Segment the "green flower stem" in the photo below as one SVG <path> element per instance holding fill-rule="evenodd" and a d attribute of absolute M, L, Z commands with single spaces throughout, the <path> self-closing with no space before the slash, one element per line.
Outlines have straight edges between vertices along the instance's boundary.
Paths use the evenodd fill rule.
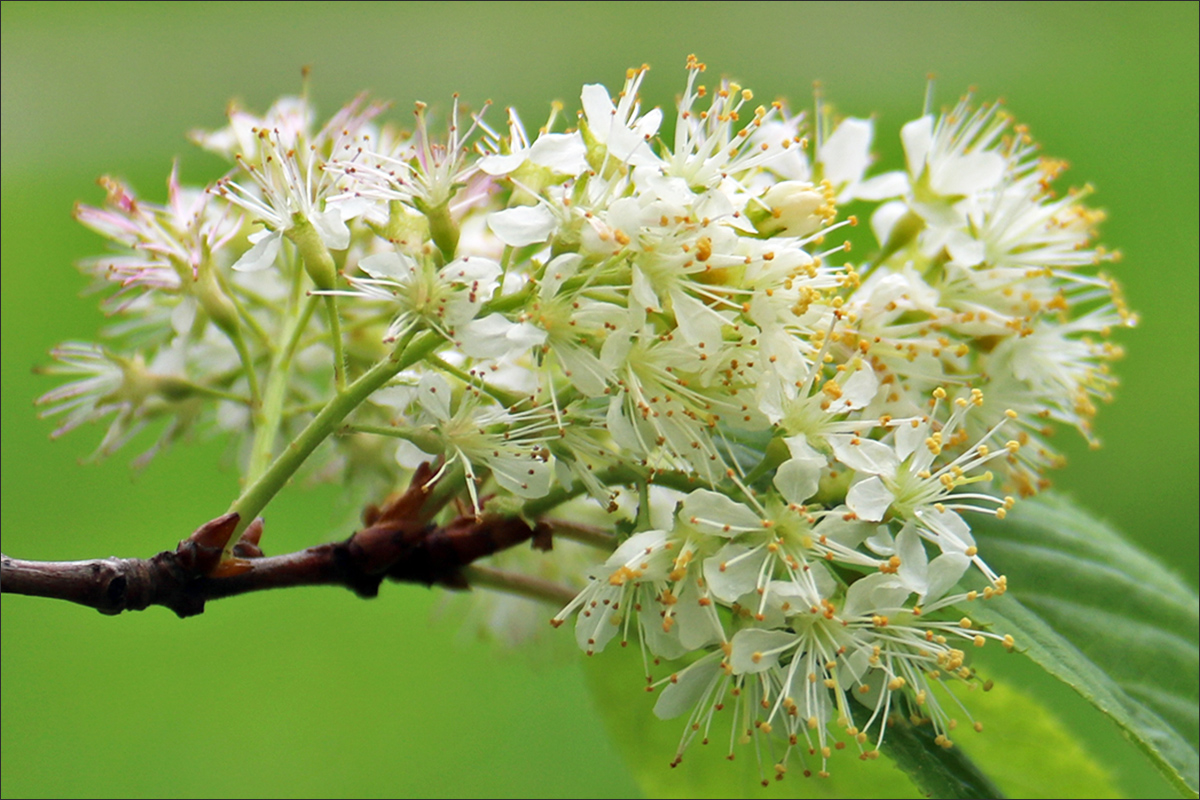
<path fill-rule="evenodd" d="M 431 239 L 440 252 L 445 263 L 449 263 L 454 260 L 460 235 L 459 226 L 452 217 L 449 207 L 449 199 L 438 205 L 431 207 L 422 202 L 417 202 L 416 206 L 424 215 L 428 221 Z"/>
<path fill-rule="evenodd" d="M 596 474 L 597 479 L 606 486 L 652 483 L 687 492 L 696 488 L 694 478 L 683 473 L 658 471 L 653 473 L 652 479 L 649 471 L 632 465 L 622 465 L 603 470 Z M 527 501 L 522 507 L 521 516 L 527 519 L 536 520 L 554 508 L 583 493 L 586 489 L 578 482 L 570 489 L 560 487 L 552 490 L 542 497 Z"/>
<path fill-rule="evenodd" d="M 538 578 L 477 565 L 471 565 L 462 569 L 461 573 L 472 587 L 482 587 L 548 603 L 560 607 L 571 601 L 577 592 L 568 587 Z"/>
<path fill-rule="evenodd" d="M 210 259 L 206 257 L 198 265 L 192 291 L 199 304 L 219 330 L 223 332 L 233 345 L 238 355 L 248 382 L 254 406 L 260 405 L 262 398 L 253 359 L 244 337 L 242 315 L 238 306 L 221 280 L 219 271 Z"/>
<path fill-rule="evenodd" d="M 442 442 L 429 428 L 423 427 L 358 425 L 345 425 L 337 432 L 350 434 L 358 433 L 384 436 L 401 439 L 411 442 L 423 451 L 431 454 L 442 451 Z"/>
<path fill-rule="evenodd" d="M 649 483 L 646 479 L 637 483 L 638 493 L 638 508 L 636 522 L 637 530 L 649 530 L 651 527 L 650 515 L 651 509 L 649 493 Z"/>
<path fill-rule="evenodd" d="M 612 553 L 618 542 L 616 534 L 598 527 L 575 522 L 568 520 L 546 517 L 539 521 L 548 526 L 555 537 L 567 539 Z"/>
<path fill-rule="evenodd" d="M 522 308 L 534 295 L 534 291 L 527 287 L 507 295 L 499 296 L 484 304 L 479 315 L 479 319 L 492 313 L 502 313 Z"/>
<path fill-rule="evenodd" d="M 512 245 L 505 245 L 500 261 L 501 272 L 497 284 L 500 288 L 503 286 L 505 278 L 511 266 L 515 249 Z"/>
<path fill-rule="evenodd" d="M 310 296 L 298 315 L 293 316 L 284 332 L 285 346 L 274 352 L 262 401 L 255 416 L 255 429 L 247 475 L 247 483 L 253 483 L 263 475 L 273 455 L 273 448 L 283 416 L 282 412 L 290 376 L 291 362 L 298 344 L 318 301 L 318 297 Z"/>
<path fill-rule="evenodd" d="M 190 381 L 185 381 L 189 390 L 197 395 L 221 400 L 225 400 L 248 406 L 255 407 L 261 402 L 257 399 L 238 394 L 211 386 L 200 385 Z"/>
<path fill-rule="evenodd" d="M 281 490 L 317 447 L 338 429 L 344 419 L 374 392 L 383 386 L 399 372 L 424 358 L 445 342 L 444 338 L 433 332 L 427 332 L 415 337 L 406 337 L 389 357 L 379 362 L 331 400 L 258 478 L 251 483 L 229 510 L 240 515 L 238 527 L 226 547 L 226 555 L 230 552 L 243 530 L 257 517 L 275 495 Z"/>
<path fill-rule="evenodd" d="M 521 402 L 522 396 L 487 383 L 480 378 L 450 364 L 434 355 L 425 358 L 427 363 L 442 371 L 455 376 L 468 385 L 475 387 L 487 394 L 507 408 L 511 408 Z"/>
<path fill-rule="evenodd" d="M 238 295 L 238 288 L 230 283 L 227 276 L 220 270 L 214 269 L 214 274 L 217 284 L 236 310 L 240 320 L 251 332 L 258 342 L 264 346 L 269 347 L 271 343 L 270 337 L 256 318 L 249 311 Z M 260 304 L 267 305 L 266 300 L 259 299 Z"/>
<path fill-rule="evenodd" d="M 347 386 L 346 365 L 343 348 L 340 320 L 335 297 L 331 295 L 324 295 L 330 330 L 330 342 L 334 355 L 334 368 L 335 384 L 339 393 L 344 392 Z"/>
<path fill-rule="evenodd" d="M 243 366 L 243 370 L 248 382 L 253 407 L 260 407 L 263 402 L 263 398 L 254 365 L 252 356 L 247 346 L 240 327 L 228 335 L 236 350 Z"/>

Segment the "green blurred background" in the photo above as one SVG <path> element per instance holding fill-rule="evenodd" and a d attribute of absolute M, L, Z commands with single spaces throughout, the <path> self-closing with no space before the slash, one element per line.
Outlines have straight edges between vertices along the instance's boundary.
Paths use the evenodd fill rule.
<path fill-rule="evenodd" d="M 19 558 L 62 559 L 153 554 L 226 508 L 238 488 L 219 441 L 177 448 L 134 475 L 124 455 L 101 465 L 79 465 L 99 439 L 95 429 L 49 443 L 50 423 L 36 421 L 31 402 L 54 384 L 30 372 L 60 340 L 93 337 L 101 319 L 72 262 L 100 251 L 100 240 L 69 219 L 74 200 L 100 201 L 94 178 L 108 172 L 127 178 L 147 197 L 160 200 L 172 157 L 180 155 L 185 180 L 206 183 L 221 166 L 184 142 L 186 129 L 221 126 L 226 102 L 236 96 L 257 110 L 299 87 L 300 66 L 313 66 L 313 94 L 326 115 L 361 88 L 395 101 L 401 119 L 416 98 L 445 106 L 450 93 L 517 106 L 535 128 L 553 98 L 574 109 L 581 83 L 602 81 L 615 91 L 627 66 L 652 64 L 643 94 L 650 103 L 669 105 L 684 83 L 684 58 L 692 51 L 709 64 L 709 82 L 729 74 L 767 100 L 783 94 L 803 108 L 816 78 L 842 113 L 878 113 L 880 154 L 897 158 L 897 127 L 920 112 L 927 72 L 937 73 L 939 105 L 974 85 L 983 99 L 1002 96 L 1049 153 L 1071 161 L 1068 183 L 1096 185 L 1095 202 L 1110 212 L 1102 240 L 1126 253 L 1118 272 L 1144 325 L 1119 337 L 1128 350 L 1118 402 L 1098 418 L 1105 448 L 1092 452 L 1065 431 L 1059 439 L 1073 461 L 1056 481 L 1189 581 L 1197 583 L 1197 3 L 659 3 L 205 4 L 4 2 L 2 9 L 2 434 L 3 552 Z M 387 586 L 373 603 L 331 589 L 279 592 L 216 603 L 201 617 L 180 622 L 162 608 L 112 619 L 55 601 L 3 596 L 3 796 L 620 795 L 638 791 L 594 712 L 578 657 L 561 643 L 512 654 L 457 631 L 453 619 L 430 613 L 442 600 L 422 588 Z M 269 510 L 265 548 L 273 554 L 348 533 L 352 515 L 338 490 L 294 487 Z M 1146 787 L 1132 761 L 1124 784 Z"/>

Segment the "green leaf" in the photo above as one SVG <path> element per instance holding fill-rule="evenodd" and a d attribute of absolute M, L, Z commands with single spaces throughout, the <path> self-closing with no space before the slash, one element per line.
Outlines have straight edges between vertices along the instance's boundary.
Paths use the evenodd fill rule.
<path fill-rule="evenodd" d="M 1007 595 L 971 605 L 970 615 L 1017 639 L 1017 648 L 1111 717 L 1129 738 L 1138 744 L 1175 787 L 1187 795 L 1196 795 L 1200 768 L 1198 708 L 1200 600 L 1182 581 L 1121 538 L 1115 531 L 1062 498 L 1048 497 L 1019 504 L 1005 521 L 971 522 L 981 551 L 992 568 L 1010 577 Z"/>
<path fill-rule="evenodd" d="M 960 747 L 943 748 L 936 743 L 936 733 L 930 725 L 916 725 L 899 715 L 893 715 L 887 726 L 883 750 L 897 767 L 908 776 L 924 795 L 932 797 L 969 799 L 978 798 L 999 798 L 1005 796 L 979 769 Z M 862 705 L 855 708 L 855 723 L 864 729 L 872 713 Z"/>
<path fill-rule="evenodd" d="M 956 751 L 961 749 L 994 780 L 1004 794 L 1011 797 L 1066 798 L 1114 798 L 1122 796 L 1113 773 L 1082 746 L 1077 736 L 1041 701 L 1014 684 L 998 679 L 990 691 L 981 691 L 977 684 L 951 684 L 952 691 L 984 728 L 979 732 L 960 729 L 954 737 Z"/>
<path fill-rule="evenodd" d="M 752 746 L 735 746 L 735 761 L 726 760 L 730 747 L 729 719 L 717 720 L 708 746 L 693 743 L 676 769 L 669 768 L 684 730 L 682 720 L 659 721 L 651 712 L 659 693 L 646 693 L 641 660 L 634 649 L 611 648 L 587 660 L 586 671 L 598 712 L 646 796 L 656 797 L 922 797 L 907 775 L 887 759 L 861 762 L 853 748 L 835 752 L 829 762 L 830 778 L 804 778 L 799 764 L 793 765 L 786 777 L 764 789 Z M 988 693 L 966 684 L 955 686 L 955 695 L 986 728 L 981 734 L 968 729 L 955 736 L 956 747 L 950 752 L 923 740 L 925 731 L 898 720 L 889 727 L 883 750 L 891 758 L 899 758 L 909 771 L 925 771 L 922 785 L 937 796 L 962 797 L 980 782 L 972 775 L 966 784 L 954 782 L 956 770 L 969 768 L 962 752 L 992 778 L 1001 791 L 1011 796 L 1118 798 L 1111 774 L 1086 753 L 1077 740 L 1041 702 L 1001 681 Z M 952 755 L 960 765 L 947 771 L 945 759 Z M 768 758 L 763 765 L 770 778 L 772 764 Z"/>

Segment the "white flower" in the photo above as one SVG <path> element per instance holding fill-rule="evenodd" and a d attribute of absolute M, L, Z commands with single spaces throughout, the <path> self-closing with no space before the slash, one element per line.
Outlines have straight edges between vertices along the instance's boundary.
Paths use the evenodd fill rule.
<path fill-rule="evenodd" d="M 437 373 L 422 376 L 416 392 L 417 401 L 425 414 L 417 420 L 427 419 L 430 423 L 428 430 L 419 430 L 409 435 L 397 429 L 397 436 L 412 436 L 415 444 L 430 453 L 430 448 L 445 457 L 438 476 L 457 464 L 462 466 L 466 478 L 465 485 L 477 516 L 482 512 L 482 506 L 477 488 L 489 474 L 501 488 L 519 497 L 530 499 L 544 496 L 551 488 L 554 472 L 554 459 L 545 443 L 558 435 L 558 423 L 550 410 L 537 408 L 523 412 L 511 412 L 484 404 L 480 398 L 469 394 L 454 402 L 453 392 L 447 380 Z"/>
<path fill-rule="evenodd" d="M 446 142 L 435 141 L 428 128 L 425 103 L 416 103 L 416 130 L 411 139 L 395 142 L 389 151 L 381 152 L 365 148 L 330 162 L 327 170 L 345 175 L 348 180 L 345 193 L 332 200 L 337 204 L 347 204 L 353 207 L 364 199 L 388 201 L 398 200 L 424 214 L 437 209 L 453 210 L 451 202 L 459 191 L 481 167 L 468 143 L 477 130 L 485 130 L 480 121 L 487 108 L 472 117 L 472 123 L 464 132 L 459 129 L 459 99 L 454 95 Z M 473 194 L 456 203 L 461 210 L 478 200 Z"/>
<path fill-rule="evenodd" d="M 962 219 L 962 200 L 973 198 L 997 186 L 1005 174 L 1008 158 L 996 149 L 1003 144 L 999 139 L 1007 127 L 1007 117 L 993 104 L 972 113 L 967 96 L 951 113 L 936 118 L 927 115 L 906 124 L 901 131 L 912 189 L 910 203 L 917 212 L 935 224 L 954 223 Z"/>
<path fill-rule="evenodd" d="M 958 491 L 963 486 L 991 481 L 990 473 L 968 478 L 967 472 L 1016 450 L 1019 445 L 1012 441 L 996 451 L 990 450 L 986 443 L 1010 418 L 1006 416 L 973 446 L 935 469 L 933 464 L 946 448 L 956 445 L 962 420 L 971 408 L 982 404 L 982 393 L 975 390 L 970 401 L 960 398 L 946 422 L 935 429 L 934 422 L 937 408 L 926 418 L 892 421 L 892 444 L 847 434 L 836 434 L 826 437 L 839 461 L 854 470 L 857 475 L 846 496 L 847 504 L 859 518 L 868 521 L 881 521 L 889 514 L 920 524 L 920 534 L 933 542 L 945 553 L 959 553 L 971 558 L 994 584 L 999 579 L 980 558 L 969 527 L 956 510 L 970 510 L 1002 517 L 1013 502 L 1011 498 L 999 499 L 990 494 Z M 946 395 L 940 389 L 935 395 L 940 401 Z"/>
<path fill-rule="evenodd" d="M 830 135 L 824 137 L 817 145 L 816 162 L 820 167 L 819 177 L 830 184 L 840 204 L 856 199 L 877 201 L 902 195 L 909 185 L 903 172 L 889 172 L 864 180 L 864 174 L 872 162 L 870 150 L 874 132 L 873 120 L 849 117 L 840 122 Z M 823 103 L 819 103 L 817 126 L 819 132 L 828 122 Z"/>
<path fill-rule="evenodd" d="M 589 136 L 604 149 L 602 154 L 593 166 L 602 173 L 609 164 L 637 166 L 660 163 L 647 141 L 657 133 L 662 119 L 662 109 L 655 108 L 640 116 L 640 103 L 637 93 L 648 68 L 627 71 L 626 80 L 615 107 L 606 88 L 599 84 L 584 85 L 581 95 L 582 112 L 581 121 L 585 127 L 585 140 Z"/>
<path fill-rule="evenodd" d="M 694 579 L 687 579 L 695 550 L 685 541 L 659 529 L 637 533 L 621 544 L 604 564 L 589 575 L 589 585 L 553 618 L 552 624 L 559 625 L 577 611 L 576 638 L 579 646 L 589 654 L 601 651 L 619 631 L 625 640 L 634 617 L 644 645 L 657 656 L 674 659 L 709 643 L 721 630 L 710 601 Z"/>
<path fill-rule="evenodd" d="M 586 147 L 579 131 L 568 133 L 551 133 L 555 118 L 562 105 L 555 103 L 550 118 L 541 130 L 536 140 L 531 144 L 520 119 L 515 109 L 508 109 L 510 135 L 506 142 L 508 152 L 499 152 L 483 156 L 479 162 L 479 169 L 493 177 L 514 173 L 527 163 L 561 175 L 575 176 L 587 170 Z"/>
<path fill-rule="evenodd" d="M 363 212 L 364 205 L 345 203 L 333 208 L 326 203 L 340 192 L 338 175 L 327 170 L 327 160 L 346 151 L 356 155 L 369 134 L 362 131 L 369 121 L 382 110 L 382 106 L 367 103 L 361 95 L 345 107 L 315 136 L 309 130 L 312 114 L 305 101 L 296 101 L 289 114 L 274 111 L 245 130 L 248 120 L 237 110 L 231 111 L 231 134 L 201 136 L 200 141 L 222 152 L 232 140 L 241 148 L 234 154 L 239 166 L 251 177 L 251 186 L 245 186 L 227 177 L 219 180 L 212 191 L 248 212 L 252 220 L 262 223 L 266 229 L 249 237 L 253 247 L 236 260 L 234 270 L 255 271 L 270 268 L 278 255 L 284 233 L 302 224 L 312 224 L 326 249 L 343 250 L 349 246 L 350 232 L 345 222 Z"/>
<path fill-rule="evenodd" d="M 100 182 L 107 194 L 104 207 L 76 206 L 76 219 L 127 250 L 119 255 L 97 258 L 84 263 L 100 278 L 118 283 L 122 289 L 111 301 L 118 311 L 127 309 L 135 296 L 127 290 L 139 288 L 171 293 L 190 289 L 197 278 L 202 261 L 225 246 L 237 232 L 238 222 L 210 207 L 206 192 L 184 187 L 179 183 L 177 163 L 168 178 L 168 202 L 162 205 L 139 200 L 130 188 L 118 180 L 104 176 Z"/>
<path fill-rule="evenodd" d="M 56 438 L 85 424 L 113 417 L 93 457 L 97 458 L 110 455 L 127 443 L 152 421 L 164 417 L 173 418 L 157 442 L 139 461 L 144 463 L 165 444 L 175 439 L 191 426 L 199 409 L 195 401 L 199 388 L 186 379 L 178 350 L 164 350 L 149 366 L 141 353 L 128 357 L 120 356 L 94 344 L 69 342 L 50 351 L 57 363 L 42 369 L 44 374 L 69 376 L 76 379 L 38 398 L 37 405 L 48 407 L 39 414 L 43 418 L 65 415 L 65 420 L 51 435 Z"/>
<path fill-rule="evenodd" d="M 499 264 L 486 258 L 463 257 L 441 267 L 430 257 L 416 258 L 394 251 L 369 256 L 359 261 L 358 267 L 370 277 L 347 276 L 353 290 L 337 290 L 315 293 L 347 296 L 384 301 L 393 306 L 395 315 L 384 340 L 393 341 L 422 326 L 428 326 L 447 338 L 468 346 L 477 342 L 483 346 L 491 332 L 486 328 L 463 334 L 465 326 L 477 316 L 483 304 L 493 296 L 501 270 Z"/>

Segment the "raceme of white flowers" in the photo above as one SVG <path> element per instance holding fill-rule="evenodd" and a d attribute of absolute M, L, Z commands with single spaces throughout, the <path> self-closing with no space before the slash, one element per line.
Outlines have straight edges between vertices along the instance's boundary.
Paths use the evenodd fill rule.
<path fill-rule="evenodd" d="M 571 626 L 588 655 L 618 640 L 639 642 L 650 674 L 661 660 L 684 660 L 651 683 L 659 717 L 687 720 L 677 759 L 694 739 L 746 744 L 781 776 L 793 760 L 824 776 L 838 749 L 875 758 L 890 714 L 930 723 L 947 748 L 961 707 L 943 684 L 975 680 L 965 652 L 994 640 L 1011 649 L 1013 639 L 972 623 L 968 608 L 1007 589 L 970 534 L 974 515 L 1003 516 L 1017 497 L 1038 491 L 1061 459 L 1046 439 L 1061 424 L 1089 436 L 1097 400 L 1110 398 L 1111 328 L 1135 323 L 1100 264 L 1115 258 L 1091 241 L 1101 213 L 1082 205 L 1089 190 L 1058 192 L 1051 186 L 1065 164 L 1045 158 L 999 104 L 973 108 L 969 97 L 942 114 L 927 112 L 902 127 L 904 168 L 885 172 L 872 165 L 873 120 L 835 116 L 819 97 L 812 114 L 754 102 L 751 92 L 729 81 L 703 86 L 704 65 L 692 58 L 673 122 L 638 101 L 646 68 L 630 70 L 615 98 L 602 84 L 584 85 L 578 118 L 554 104 L 543 126 L 530 132 L 513 109 L 502 126 L 453 104 L 443 132 L 419 103 L 412 131 L 379 124 L 384 107 L 360 96 L 319 127 L 307 98 L 284 97 L 261 116 L 234 107 L 223 130 L 193 133 L 195 143 L 232 161 L 231 172 L 206 189 L 183 186 L 172 171 L 165 205 L 140 200 L 126 184 L 107 178 L 101 207 L 78 206 L 76 218 L 111 241 L 113 251 L 82 266 L 110 291 L 104 304 L 114 321 L 101 344 L 70 342 L 52 352 L 66 383 L 39 400 L 63 433 L 89 421 L 108 424 L 97 455 L 108 455 L 160 418 L 158 448 L 196 429 L 233 433 L 247 489 L 236 507 L 253 517 L 296 470 L 373 492 L 400 488 L 421 461 L 435 462 L 441 482 L 457 482 L 461 513 L 534 517 L 593 546 L 504 555 L 497 563 L 579 591 L 552 621 Z"/>

